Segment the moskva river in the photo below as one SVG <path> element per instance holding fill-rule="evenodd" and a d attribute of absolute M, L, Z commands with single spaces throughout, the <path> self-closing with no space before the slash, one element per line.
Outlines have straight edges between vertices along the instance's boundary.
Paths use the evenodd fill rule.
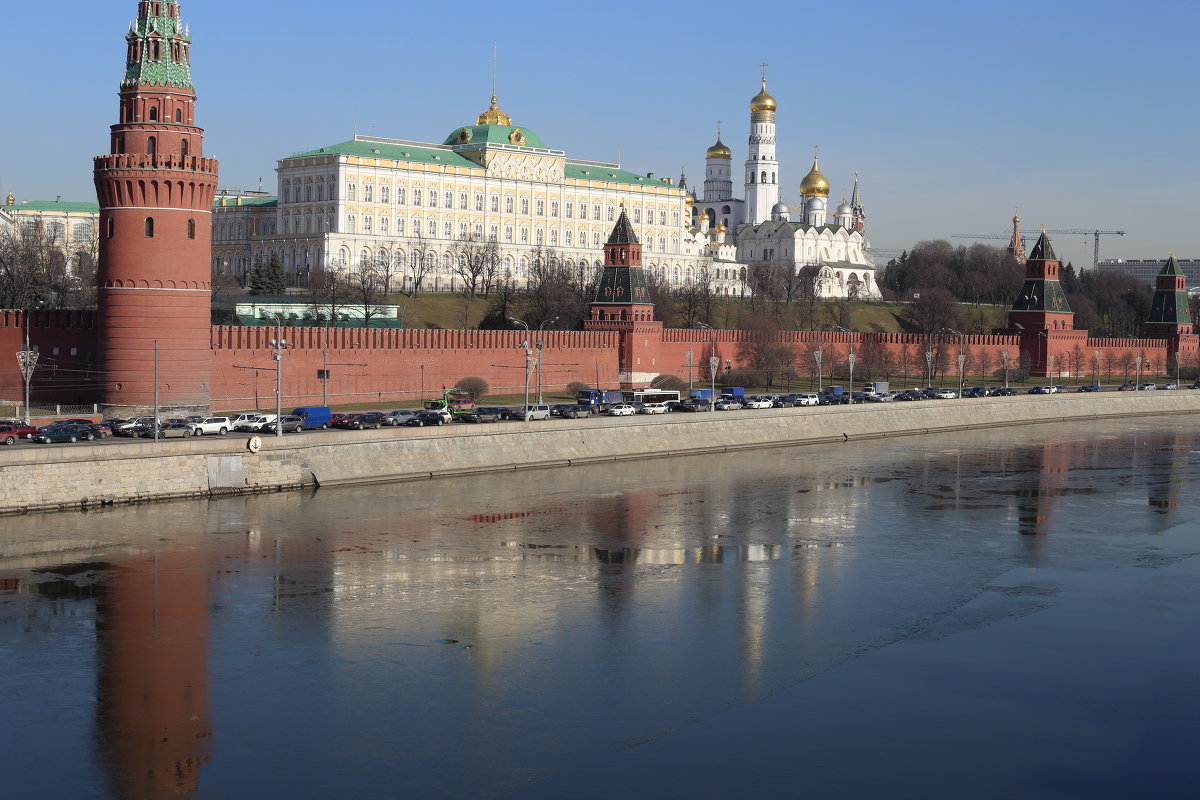
<path fill-rule="evenodd" d="M 0 519 L 0 774 L 8 797 L 395 798 L 1159 798 L 1195 796 L 1200 718 L 1200 480 L 1200 426 L 1184 418 L 1009 429 L 387 485 Z"/>

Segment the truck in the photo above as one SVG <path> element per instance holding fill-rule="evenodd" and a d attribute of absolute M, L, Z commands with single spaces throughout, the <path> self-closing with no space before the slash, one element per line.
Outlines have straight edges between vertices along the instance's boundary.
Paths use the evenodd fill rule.
<path fill-rule="evenodd" d="M 863 384 L 863 393 L 867 395 L 878 394 L 882 394 L 889 391 L 889 382 L 885 381 L 870 381 Z"/>
<path fill-rule="evenodd" d="M 423 406 L 424 410 L 434 412 L 441 412 L 448 420 L 453 419 L 460 415 L 472 412 L 475 408 L 475 402 L 469 394 L 456 387 L 444 390 L 441 398 L 435 398 L 424 401 Z"/>
<path fill-rule="evenodd" d="M 744 387 L 723 387 L 721 390 L 721 395 L 735 398 L 740 402 L 744 400 L 745 396 L 745 391 Z"/>
<path fill-rule="evenodd" d="M 713 393 L 711 389 L 692 389 L 689 393 L 689 397 L 709 401 L 713 400 Z"/>
<path fill-rule="evenodd" d="M 594 415 L 608 410 L 611 406 L 624 402 L 625 398 L 623 392 L 619 390 L 604 390 L 584 389 L 577 393 L 576 405 L 587 406 Z"/>

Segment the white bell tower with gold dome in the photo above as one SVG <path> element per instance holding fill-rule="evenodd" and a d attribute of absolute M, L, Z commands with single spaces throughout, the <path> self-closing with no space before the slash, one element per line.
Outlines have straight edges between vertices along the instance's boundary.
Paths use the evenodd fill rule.
<path fill-rule="evenodd" d="M 754 225 L 770 220 L 772 208 L 780 201 L 779 180 L 779 167 L 776 157 L 776 100 L 766 90 L 765 64 L 763 64 L 762 89 L 750 102 L 751 120 L 745 189 L 746 215 L 745 222 Z"/>

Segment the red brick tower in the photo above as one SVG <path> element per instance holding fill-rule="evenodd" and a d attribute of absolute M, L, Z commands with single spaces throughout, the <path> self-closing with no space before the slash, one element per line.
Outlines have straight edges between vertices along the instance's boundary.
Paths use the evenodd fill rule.
<path fill-rule="evenodd" d="M 141 0 L 137 20 L 127 33 L 127 68 L 120 89 L 120 122 L 111 128 L 111 154 L 94 158 L 94 177 L 100 208 L 98 328 L 100 359 L 103 366 L 102 403 L 124 413 L 148 408 L 154 400 L 154 341 L 158 342 L 159 399 L 161 407 L 204 409 L 208 406 L 211 380 L 210 295 L 211 210 L 217 183 L 217 161 L 203 157 L 203 130 L 195 126 L 195 92 L 190 75 L 190 34 L 182 22 L 178 0 Z"/>
<path fill-rule="evenodd" d="M 619 378 L 622 388 L 633 388 L 647 385 L 656 375 L 657 347 L 662 339 L 662 323 L 654 320 L 654 307 L 650 298 L 643 266 L 641 245 L 623 208 L 605 246 L 605 265 L 591 308 L 590 318 L 584 322 L 585 330 L 607 330 L 620 332 L 618 363 Z"/>
<path fill-rule="evenodd" d="M 1060 263 L 1044 230 L 1025 263 L 1026 272 L 1025 281 L 1020 294 L 1008 313 L 1008 333 L 1017 332 L 1021 338 L 1020 347 L 1023 355 L 1028 358 L 1034 375 L 1044 376 L 1050 374 L 1057 355 L 1057 365 L 1060 370 L 1064 367 L 1063 356 L 1075 346 L 1086 344 L 1087 332 L 1074 330 L 1074 316 L 1060 282 Z"/>

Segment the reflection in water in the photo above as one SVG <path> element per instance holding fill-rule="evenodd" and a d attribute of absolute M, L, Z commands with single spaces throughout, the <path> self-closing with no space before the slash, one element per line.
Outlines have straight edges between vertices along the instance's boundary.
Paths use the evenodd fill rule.
<path fill-rule="evenodd" d="M 1195 502 L 1196 435 L 1184 424 L 1153 423 L 1118 438 L 1075 426 L 875 442 L 863 447 L 814 447 L 466 479 L 184 503 L 38 518 L 39 529 L 0 519 L 0 639 L 48 664 L 64 642 L 87 642 L 96 659 L 61 666 L 60 683 L 95 679 L 94 752 L 73 754 L 104 769 L 114 798 L 195 793 L 226 797 L 268 773 L 281 796 L 360 793 L 454 796 L 463 788 L 455 779 L 469 768 L 474 793 L 492 797 L 518 790 L 552 763 L 562 770 L 764 698 L 928 627 L 1017 567 L 1086 566 L 1143 546 L 1138 539 L 1111 539 L 1114 508 L 1126 509 L 1119 533 L 1158 531 L 1164 516 Z M 0 751 L 13 769 L 53 735 L 49 726 Z M 94 627 L 34 638 L 32 618 L 48 633 L 69 615 L 94 621 Z M 17 701 L 30 716 L 59 701 L 54 694 L 32 692 Z M 87 547 L 57 557 L 47 542 L 71 540 L 86 529 Z M 51 719 L 81 714 L 73 707 L 59 709 Z"/>

